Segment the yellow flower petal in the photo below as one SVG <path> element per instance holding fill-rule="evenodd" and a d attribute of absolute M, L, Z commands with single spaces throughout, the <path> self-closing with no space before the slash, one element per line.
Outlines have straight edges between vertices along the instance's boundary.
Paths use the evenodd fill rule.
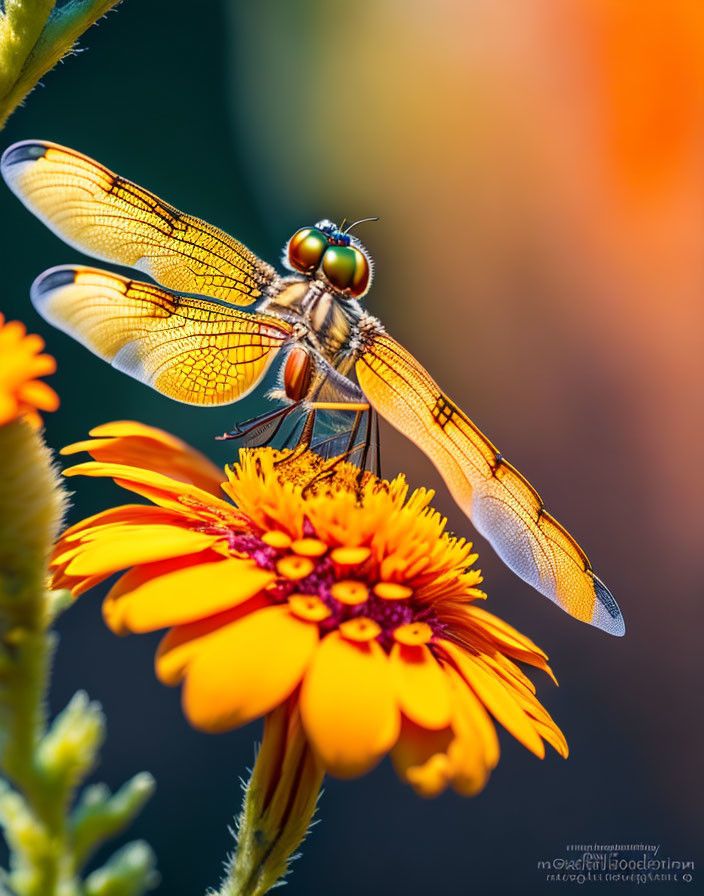
<path fill-rule="evenodd" d="M 115 572 L 130 566 L 201 551 L 215 543 L 217 536 L 209 535 L 175 526 L 164 526 L 160 525 L 138 526 L 123 526 L 110 532 L 106 537 L 98 538 L 82 547 L 80 553 L 71 560 L 65 571 L 70 575 L 98 575 Z"/>
<path fill-rule="evenodd" d="M 364 644 L 347 641 L 337 632 L 332 632 L 324 640 L 316 652 L 303 684 L 301 695 L 301 712 L 307 734 L 315 751 L 331 774 L 341 777 L 360 775 L 372 768 L 393 745 L 398 737 L 400 720 L 388 658 L 375 640 Z"/>
<path fill-rule="evenodd" d="M 424 645 L 408 646 L 396 643 L 392 648 L 390 660 L 397 696 L 401 710 L 414 722 L 423 727 L 437 730 L 447 727 L 450 723 L 452 715 L 452 705 L 449 685 L 446 676 L 429 648 Z"/>
<path fill-rule="evenodd" d="M 484 706 L 476 696 L 460 673 L 450 666 L 446 666 L 445 671 L 451 686 L 453 701 L 453 729 L 462 737 L 468 737 L 475 740 L 481 744 L 485 763 L 488 769 L 492 769 L 497 765 L 500 754 L 500 747 L 495 727 Z"/>
<path fill-rule="evenodd" d="M 500 679 L 486 671 L 474 658 L 450 642 L 442 640 L 441 645 L 449 654 L 462 676 L 491 713 L 515 738 L 540 758 L 544 758 L 545 750 L 543 742 L 531 722 L 508 689 L 502 684 Z"/>
<path fill-rule="evenodd" d="M 498 617 L 478 606 L 470 605 L 466 607 L 467 615 L 489 630 L 494 637 L 501 641 L 504 646 L 511 646 L 524 651 L 537 654 L 547 661 L 547 654 L 529 638 Z"/>
<path fill-rule="evenodd" d="M 148 498 L 161 506 L 182 510 L 186 506 L 197 506 L 203 515 L 208 510 L 219 520 L 233 518 L 233 506 L 210 492 L 191 484 L 149 469 L 118 463 L 105 463 L 90 461 L 68 468 L 62 472 L 66 476 L 84 475 L 91 477 L 104 477 L 113 478 L 116 483 L 122 487 Z"/>
<path fill-rule="evenodd" d="M 189 450 L 193 450 L 174 435 L 162 430 L 137 421 L 121 420 L 98 425 L 92 428 L 89 433 L 90 437 L 110 438 L 114 439 L 119 438 L 141 437 L 151 439 L 171 448 L 176 449 L 185 447 Z"/>
<path fill-rule="evenodd" d="M 399 738 L 391 753 L 392 762 L 398 775 L 408 781 L 418 794 L 425 797 L 437 796 L 446 789 L 450 778 L 450 768 L 446 754 L 453 737 L 453 732 L 448 727 L 439 731 L 428 730 L 416 724 L 404 716 Z M 433 761 L 437 755 L 443 759 Z"/>
<path fill-rule="evenodd" d="M 141 504 L 123 505 L 100 512 L 86 518 L 64 530 L 61 538 L 68 541 L 93 528 L 97 529 L 109 524 L 136 523 L 151 522 L 155 521 L 162 522 L 176 523 L 183 518 L 182 514 L 164 508 Z"/>
<path fill-rule="evenodd" d="M 89 434 L 95 438 L 67 446 L 60 452 L 65 455 L 87 450 L 96 461 L 129 464 L 163 473 L 180 481 L 191 483 L 216 496 L 221 494 L 220 484 L 224 479 L 224 473 L 206 457 L 186 443 L 169 433 L 157 428 L 133 421 L 115 421 L 93 428 Z"/>
<path fill-rule="evenodd" d="M 248 601 L 222 613 L 170 629 L 160 642 L 155 658 L 155 671 L 158 678 L 164 685 L 173 686 L 181 683 L 189 665 L 208 642 L 209 638 L 215 635 L 226 626 L 256 611 L 270 607 L 271 603 L 264 595 L 260 594 Z"/>
<path fill-rule="evenodd" d="M 419 795 L 429 797 L 439 795 L 449 784 L 461 795 L 474 795 L 486 784 L 491 770 L 498 759 L 498 744 L 494 728 L 485 712 L 464 681 L 454 669 L 447 667 L 448 678 L 453 698 L 453 728 L 446 727 L 437 731 L 426 730 L 404 717 L 401 734 L 392 754 L 394 765 L 399 775 L 407 780 Z M 495 755 L 487 750 L 485 741 L 478 729 L 469 723 L 463 707 L 461 718 L 457 719 L 457 701 L 452 677 L 456 678 L 463 693 L 469 700 L 473 700 L 483 717 L 495 744 Z"/>
<path fill-rule="evenodd" d="M 22 417 L 34 427 L 41 425 L 41 419 L 36 410 L 55 410 L 60 402 L 54 390 L 38 378 L 54 372 L 56 368 L 55 360 L 51 356 L 39 353 L 44 347 L 43 339 L 34 334 L 27 334 L 24 325 L 16 321 L 5 322 L 4 315 L 0 313 L 0 426 Z"/>
<path fill-rule="evenodd" d="M 222 731 L 242 725 L 271 710 L 288 697 L 299 683 L 318 641 L 317 625 L 305 622 L 294 616 L 286 606 L 275 606 L 254 612 L 210 636 L 188 666 L 183 693 L 184 712 L 195 727 L 212 732 Z"/>
<path fill-rule="evenodd" d="M 27 404 L 44 411 L 55 411 L 59 405 L 59 399 L 54 390 L 41 380 L 30 380 L 22 386 L 19 392 L 22 401 Z"/>
<path fill-rule="evenodd" d="M 447 756 L 450 770 L 450 778 L 453 789 L 463 796 L 474 796 L 482 790 L 488 781 L 490 769 L 486 763 L 480 742 L 475 738 L 459 735 L 449 744 Z"/>
<path fill-rule="evenodd" d="M 116 634 L 140 633 L 187 623 L 216 614 L 251 598 L 276 579 L 274 574 L 258 567 L 252 562 L 239 559 L 232 559 L 199 564 L 154 577 L 125 595 L 108 594 L 103 606 L 103 616 L 108 625 Z"/>

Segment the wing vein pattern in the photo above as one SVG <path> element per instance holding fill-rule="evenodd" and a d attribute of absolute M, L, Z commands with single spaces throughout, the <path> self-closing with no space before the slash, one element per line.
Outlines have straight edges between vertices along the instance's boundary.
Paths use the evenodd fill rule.
<path fill-rule="evenodd" d="M 204 298 L 182 295 L 154 285 L 133 280 L 99 269 L 75 266 L 62 266 L 45 271 L 32 286 L 32 301 L 42 316 L 120 370 L 151 386 L 171 398 L 188 404 L 221 405 L 237 401 L 257 386 L 277 352 L 291 337 L 292 327 L 284 321 L 267 315 L 241 312 L 229 305 Z"/>
<path fill-rule="evenodd" d="M 217 228 L 178 210 L 149 192 L 76 151 L 44 141 L 25 141 L 10 147 L 2 157 L 2 174 L 8 185 L 28 209 L 69 245 L 98 259 L 139 269 L 167 288 L 183 293 L 197 293 L 239 306 L 246 306 L 258 301 L 278 278 L 274 269 L 248 250 L 243 244 Z"/>
<path fill-rule="evenodd" d="M 385 333 L 380 331 L 366 336 L 356 363 L 357 378 L 364 393 L 377 412 L 420 447 L 438 469 L 457 503 L 506 564 L 518 575 L 573 616 L 616 635 L 624 634 L 625 627 L 618 605 L 604 584 L 595 576 L 588 559 L 573 537 L 546 511 L 538 493 L 455 404 L 443 393 L 426 370 L 400 345 Z"/>

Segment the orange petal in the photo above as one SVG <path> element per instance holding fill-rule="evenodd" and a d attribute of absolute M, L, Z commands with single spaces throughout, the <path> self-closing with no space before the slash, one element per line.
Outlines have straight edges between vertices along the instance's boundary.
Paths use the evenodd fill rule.
<path fill-rule="evenodd" d="M 467 615 L 489 630 L 494 637 L 506 646 L 511 646 L 524 651 L 536 653 L 544 659 L 549 658 L 533 641 L 505 622 L 482 608 L 470 604 L 466 609 Z"/>
<path fill-rule="evenodd" d="M 96 461 L 126 463 L 166 474 L 173 478 L 193 484 L 216 496 L 221 494 L 220 484 L 225 478 L 224 472 L 216 466 L 205 456 L 181 440 L 163 430 L 133 421 L 115 421 L 91 429 L 90 436 L 98 437 L 64 447 L 61 454 L 71 454 L 81 451 L 88 451 Z"/>
<path fill-rule="evenodd" d="M 209 492 L 194 485 L 149 469 L 118 463 L 105 463 L 89 461 L 63 470 L 65 476 L 83 475 L 91 477 L 110 477 L 120 486 L 148 498 L 158 505 L 182 510 L 185 505 L 194 505 L 212 512 L 219 519 L 233 517 L 235 511 L 232 505 Z"/>
<path fill-rule="evenodd" d="M 121 523 L 138 523 L 156 521 L 174 523 L 185 520 L 184 515 L 161 507 L 157 507 L 141 504 L 122 505 L 99 512 L 78 522 L 63 531 L 61 538 L 71 540 L 69 537 L 90 529 L 110 524 Z"/>
<path fill-rule="evenodd" d="M 158 679 L 167 686 L 173 686 L 181 683 L 190 663 L 194 660 L 212 635 L 231 623 L 261 609 L 271 606 L 270 602 L 264 595 L 260 594 L 246 602 L 224 612 L 170 629 L 161 640 L 155 658 L 155 671 Z"/>
<path fill-rule="evenodd" d="M 184 710 L 191 723 L 197 728 L 212 732 L 219 732 L 244 724 L 276 707 L 291 694 L 301 680 L 318 640 L 317 625 L 300 620 L 290 612 L 287 606 L 274 606 L 254 612 L 211 635 L 197 652 L 187 669 L 183 695 Z"/>
<path fill-rule="evenodd" d="M 15 419 L 18 414 L 18 403 L 14 395 L 5 393 L 0 395 L 0 425 L 4 425 L 9 422 Z"/>
<path fill-rule="evenodd" d="M 372 768 L 393 745 L 398 737 L 400 720 L 389 662 L 381 646 L 375 641 L 360 643 L 346 640 L 337 632 L 330 632 L 316 652 L 303 684 L 301 695 L 301 712 L 307 734 L 318 756 L 331 774 L 341 777 L 360 775 Z"/>
<path fill-rule="evenodd" d="M 462 676 L 489 711 L 515 738 L 541 759 L 545 756 L 545 748 L 542 740 L 510 691 L 502 683 L 501 679 L 490 673 L 473 657 L 450 642 L 443 640 L 441 644 L 451 657 Z"/>
<path fill-rule="evenodd" d="M 72 592 L 74 597 L 77 597 L 109 578 L 109 575 L 104 574 L 99 576 L 94 576 L 82 579 L 77 583 L 74 584 L 70 589 Z"/>
<path fill-rule="evenodd" d="M 408 646 L 396 643 L 392 648 L 390 660 L 397 695 L 401 710 L 414 722 L 423 727 L 436 730 L 447 727 L 451 722 L 452 708 L 450 690 L 446 676 L 429 648 L 424 645 Z"/>
<path fill-rule="evenodd" d="M 494 725 L 483 705 L 471 689 L 463 677 L 452 667 L 446 666 L 445 671 L 451 686 L 453 701 L 453 729 L 461 736 L 471 737 L 479 742 L 482 746 L 485 763 L 490 770 L 497 765 L 500 754 L 500 746 Z"/>
<path fill-rule="evenodd" d="M 486 763 L 480 742 L 476 738 L 459 735 L 453 739 L 448 749 L 448 759 L 450 770 L 452 787 L 462 796 L 473 796 L 480 792 L 486 784 L 491 770 Z"/>
<path fill-rule="evenodd" d="M 32 380 L 24 383 L 20 390 L 20 396 L 22 400 L 31 406 L 44 411 L 55 411 L 59 405 L 59 398 L 55 391 L 49 386 L 41 380 Z"/>
<path fill-rule="evenodd" d="M 437 731 L 431 731 L 415 724 L 404 716 L 399 738 L 391 753 L 393 763 L 398 775 L 409 782 L 419 795 L 427 797 L 438 796 L 447 786 L 450 779 L 450 769 L 446 754 L 454 733 L 448 728 Z"/>
<path fill-rule="evenodd" d="M 218 540 L 218 536 L 209 535 L 175 526 L 158 525 L 130 526 L 125 525 L 105 533 L 100 537 L 81 546 L 80 553 L 71 560 L 65 571 L 69 575 L 98 575 L 115 572 L 131 566 L 198 552 L 212 545 Z"/>
<path fill-rule="evenodd" d="M 250 561 L 238 559 L 225 560 L 201 563 L 151 578 L 127 593 L 117 596 L 111 591 L 103 605 L 103 615 L 108 626 L 117 634 L 140 633 L 187 623 L 210 616 L 242 603 L 254 596 L 276 579 L 273 573 L 260 568 Z"/>

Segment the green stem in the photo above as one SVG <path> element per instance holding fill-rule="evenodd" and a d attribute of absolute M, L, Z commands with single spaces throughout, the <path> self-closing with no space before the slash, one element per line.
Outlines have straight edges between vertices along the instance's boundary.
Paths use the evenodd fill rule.
<path fill-rule="evenodd" d="M 65 852 L 66 825 L 63 809 L 38 761 L 38 748 L 46 728 L 45 706 L 54 636 L 47 629 L 46 563 L 64 508 L 65 495 L 52 468 L 50 455 L 39 434 L 23 420 L 0 427 L 0 457 L 3 463 L 3 474 L 0 480 L 0 666 L 0 712 L 3 734 L 0 767 L 23 796 L 26 807 L 42 828 L 44 835 L 37 840 L 47 846 L 37 848 L 34 872 L 26 890 L 26 896 L 53 896 L 60 878 L 60 858 Z"/>
<path fill-rule="evenodd" d="M 0 15 L 0 128 L 4 126 L 8 117 L 47 72 L 62 58 L 71 51 L 81 35 L 120 0 L 71 0 L 59 8 L 55 8 L 55 0 L 5 0 L 5 14 Z"/>
<path fill-rule="evenodd" d="M 266 719 L 263 738 L 252 775 L 247 785 L 242 813 L 238 821 L 237 847 L 217 896 L 262 896 L 279 883 L 288 871 L 290 863 L 308 832 L 316 807 L 324 775 L 324 771 L 314 756 L 302 730 L 299 712 L 294 700 L 274 710 Z"/>
<path fill-rule="evenodd" d="M 51 456 L 39 433 L 21 420 L 0 427 L 0 679 L 0 768 L 7 780 L 0 779 L 0 821 L 10 848 L 11 870 L 7 876 L 0 870 L 0 895 L 9 886 L 15 896 L 140 896 L 156 884 L 152 850 L 141 841 L 126 845 L 82 882 L 79 874 L 87 859 L 104 841 L 123 830 L 155 790 L 151 775 L 138 774 L 113 795 L 103 784 L 85 789 L 72 812 L 70 807 L 76 789 L 94 767 L 106 727 L 100 707 L 79 691 L 49 726 L 45 710 L 55 639 L 49 627 L 57 613 L 68 604 L 66 596 L 47 591 L 47 562 L 56 537 L 66 497 L 53 468 Z"/>

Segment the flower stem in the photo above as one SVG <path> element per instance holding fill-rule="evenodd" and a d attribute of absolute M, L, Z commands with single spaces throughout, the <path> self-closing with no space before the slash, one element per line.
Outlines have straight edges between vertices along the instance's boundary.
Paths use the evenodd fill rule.
<path fill-rule="evenodd" d="M 246 787 L 243 809 L 238 822 L 237 847 L 217 896 L 261 896 L 272 888 L 287 874 L 290 863 L 308 832 L 317 804 L 324 775 L 322 767 L 313 754 L 302 729 L 300 717 L 296 703 L 287 703 L 279 707 L 266 717 L 263 738 L 252 775 Z"/>
<path fill-rule="evenodd" d="M 54 0 L 5 0 L 4 11 L 0 11 L 0 127 L 44 75 L 63 57 L 71 52 L 79 36 L 120 0 L 70 0 L 57 9 Z"/>
<path fill-rule="evenodd" d="M 0 871 L 0 894 L 9 890 L 15 896 L 138 896 L 155 884 L 152 853 L 144 843 L 129 844 L 83 882 L 79 875 L 86 858 L 102 841 L 123 829 L 154 790 L 151 775 L 138 775 L 113 796 L 103 785 L 86 789 L 73 812 L 69 811 L 76 788 L 94 767 L 105 730 L 103 712 L 80 691 L 49 726 L 45 709 L 55 637 L 49 627 L 57 612 L 68 604 L 64 596 L 47 591 L 47 563 L 67 499 L 40 433 L 22 419 L 0 426 L 0 712 L 0 769 L 7 780 L 0 779 L 0 823 L 10 848 L 11 866 L 9 874 Z"/>
<path fill-rule="evenodd" d="M 60 850 L 49 848 L 49 844 L 61 842 L 65 835 L 64 813 L 51 794 L 52 788 L 38 762 L 38 748 L 46 723 L 44 707 L 54 637 L 47 629 L 46 565 L 65 505 L 65 494 L 52 467 L 50 455 L 39 433 L 24 420 L 18 420 L 0 428 L 0 454 L 4 472 L 0 480 L 0 683 L 0 712 L 3 736 L 0 763 L 3 771 L 18 790 L 17 794 L 4 793 L 0 810 L 6 827 L 15 820 L 14 828 L 19 840 L 17 819 L 22 815 L 25 824 L 38 824 L 44 833 L 34 852 L 32 875 L 26 875 L 24 892 L 29 896 L 47 896 L 54 893 L 60 874 L 58 866 Z"/>

